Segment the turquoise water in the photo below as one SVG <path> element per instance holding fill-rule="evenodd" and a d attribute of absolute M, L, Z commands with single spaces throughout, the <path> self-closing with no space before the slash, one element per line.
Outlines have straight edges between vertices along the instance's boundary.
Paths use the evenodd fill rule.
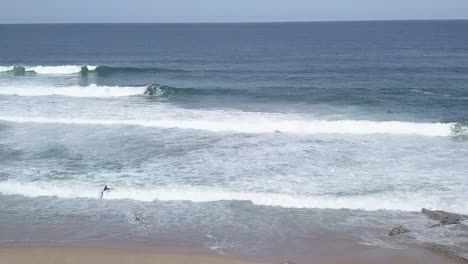
<path fill-rule="evenodd" d="M 398 22 L 344 22 L 225 24 L 88 24 L 66 25 L 0 25 L 0 219 L 0 241 L 76 241 L 103 240 L 164 241 L 180 245 L 204 246 L 219 252 L 249 255 L 269 255 L 278 248 L 307 252 L 303 238 L 329 231 L 337 231 L 359 243 L 392 248 L 403 248 L 414 243 L 435 243 L 448 246 L 460 255 L 467 254 L 467 226 L 459 225 L 428 231 L 433 222 L 419 213 L 422 207 L 468 214 L 468 131 L 468 46 L 467 21 L 402 21 Z M 410 237 L 396 240 L 385 236 L 394 224 L 403 224 L 413 231 Z M 99 195 L 104 185 L 114 188 L 100 200 Z"/>

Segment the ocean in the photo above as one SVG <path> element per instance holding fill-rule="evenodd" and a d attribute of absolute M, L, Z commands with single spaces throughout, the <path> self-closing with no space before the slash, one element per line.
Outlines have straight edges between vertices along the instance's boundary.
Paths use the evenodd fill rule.
<path fill-rule="evenodd" d="M 227 255 L 263 256 L 279 252 L 286 255 L 308 254 L 308 240 L 333 234 L 359 244 L 398 249 L 427 244 L 443 246 L 460 256 L 468 257 L 468 228 L 463 224 L 430 229 L 436 222 L 419 213 L 423 207 L 468 215 L 468 21 L 392 21 L 283 23 L 182 24 L 70 24 L 0 25 L 0 242 L 77 241 L 128 241 L 169 246 L 203 247 Z M 410 229 L 410 235 L 396 238 L 386 235 L 396 224 Z M 104 184 L 113 189 L 99 198 Z"/>

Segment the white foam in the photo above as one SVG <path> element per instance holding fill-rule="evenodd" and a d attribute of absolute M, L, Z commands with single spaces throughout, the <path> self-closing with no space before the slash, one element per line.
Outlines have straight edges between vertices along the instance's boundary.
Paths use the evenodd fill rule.
<path fill-rule="evenodd" d="M 138 87 L 112 86 L 98 86 L 93 84 L 88 86 L 68 86 L 64 87 L 42 86 L 27 87 L 25 86 L 0 86 L 0 94 L 3 95 L 34 96 L 45 96 L 56 95 L 72 97 L 117 97 L 138 95 L 142 95 L 146 88 L 142 86 Z"/>
<path fill-rule="evenodd" d="M 0 72 L 4 72 L 11 71 L 14 69 L 14 66 L 0 66 Z"/>
<path fill-rule="evenodd" d="M 64 65 L 62 66 L 41 66 L 25 67 L 26 71 L 33 71 L 39 74 L 67 74 L 80 73 L 81 71 L 82 66 L 74 65 Z"/>
<path fill-rule="evenodd" d="M 58 66 L 24 66 L 25 70 L 26 71 L 30 72 L 34 72 L 38 74 L 71 74 L 80 73 L 83 66 L 87 67 L 89 71 L 91 71 L 95 70 L 98 66 L 88 65 L 62 65 Z M 15 66 L 0 66 L 0 72 L 13 71 Z"/>
<path fill-rule="evenodd" d="M 112 200 L 127 199 L 149 202 L 156 201 L 188 201 L 200 203 L 205 202 L 228 201 L 249 201 L 257 205 L 293 208 L 353 209 L 366 210 L 368 211 L 385 210 L 419 211 L 421 208 L 442 209 L 462 213 L 468 213 L 468 204 L 462 199 L 443 200 L 437 193 L 399 192 L 392 192 L 377 194 L 368 194 L 349 196 L 343 196 L 325 195 L 321 196 L 294 194 L 266 193 L 245 191 L 237 191 L 220 188 L 201 186 L 194 187 L 190 186 L 159 187 L 151 188 L 139 188 L 124 186 L 112 186 L 113 190 L 105 194 L 103 198 Z M 53 182 L 29 182 L 23 183 L 12 180 L 0 182 L 0 193 L 7 195 L 20 195 L 28 197 L 45 197 L 98 199 L 101 189 L 97 186 L 77 184 L 76 185 Z"/>
<path fill-rule="evenodd" d="M 90 125 L 115 125 L 187 129 L 202 130 L 214 132 L 262 133 L 272 133 L 276 132 L 302 134 L 352 134 L 357 135 L 380 134 L 407 135 L 414 135 L 436 137 L 444 137 L 451 136 L 454 123 L 421 123 L 394 121 L 382 121 L 382 122 L 362 120 L 339 120 L 295 119 L 289 119 L 287 115 L 280 115 L 234 112 L 212 111 L 198 111 L 193 117 L 188 113 L 174 113 L 162 114 L 152 119 L 117 119 L 109 118 L 105 119 L 58 117 L 46 117 L 8 116 L 0 116 L 0 120 L 11 122 L 24 123 L 63 124 Z"/>

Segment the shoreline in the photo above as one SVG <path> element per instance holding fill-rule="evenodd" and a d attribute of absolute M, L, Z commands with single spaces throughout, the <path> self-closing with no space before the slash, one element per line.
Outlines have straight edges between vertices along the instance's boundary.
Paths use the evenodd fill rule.
<path fill-rule="evenodd" d="M 126 241 L 112 242 L 83 241 L 78 243 L 58 242 L 14 242 L 0 244 L 0 264 L 27 264 L 31 263 L 44 264 L 53 264 L 57 263 L 78 264 L 99 263 L 103 264 L 152 263 L 165 263 L 184 264 L 191 263 L 216 264 L 220 263 L 229 264 L 295 263 L 332 264 L 391 264 L 395 263 L 406 264 L 468 264 L 467 260 L 449 254 L 442 249 L 433 247 L 419 248 L 413 247 L 406 249 L 392 249 L 349 243 L 337 243 L 331 249 L 327 243 L 313 242 L 310 254 L 306 256 L 289 257 L 285 256 L 271 256 L 266 257 L 244 256 L 231 256 L 220 254 L 205 248 L 171 248 L 147 246 L 143 243 Z"/>
<path fill-rule="evenodd" d="M 152 263 L 167 263 L 182 264 L 186 263 L 215 264 L 254 264 L 260 262 L 251 262 L 238 258 L 222 256 L 213 254 L 191 253 L 157 253 L 145 251 L 125 250 L 94 247 L 64 246 L 20 246 L 8 247 L 0 246 L 0 264 L 8 264 L 12 263 L 19 264 L 27 264 L 31 263 L 44 264 L 62 263 L 73 264 L 98 263 L 106 264 L 131 263 L 137 263 L 141 264 Z"/>

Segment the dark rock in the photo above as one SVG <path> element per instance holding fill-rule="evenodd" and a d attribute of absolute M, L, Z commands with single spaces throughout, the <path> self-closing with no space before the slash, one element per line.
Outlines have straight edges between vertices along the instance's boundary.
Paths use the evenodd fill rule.
<path fill-rule="evenodd" d="M 440 221 L 444 218 L 447 217 L 450 219 L 458 219 L 461 221 L 468 220 L 468 216 L 460 214 L 452 213 L 444 211 L 438 210 L 432 211 L 424 208 L 420 211 L 429 218 L 433 220 Z"/>
<path fill-rule="evenodd" d="M 461 220 L 457 218 L 453 218 L 445 217 L 440 220 L 439 224 L 432 225 L 431 227 L 442 226 L 456 224 L 460 224 Z"/>
<path fill-rule="evenodd" d="M 453 218 L 445 217 L 441 220 L 440 219 L 440 224 L 443 225 L 459 224 L 461 221 L 461 220 L 457 218 Z"/>
<path fill-rule="evenodd" d="M 401 226 L 395 226 L 389 233 L 389 234 L 387 235 L 392 236 L 398 235 L 410 232 L 409 230 Z"/>
<path fill-rule="evenodd" d="M 423 208 L 421 212 L 429 218 L 433 220 L 439 221 L 439 223 L 431 226 L 431 227 L 442 226 L 448 225 L 459 224 L 464 220 L 468 219 L 468 216 L 459 214 L 451 213 L 443 211 L 437 210 L 438 211 L 433 211 Z"/>

